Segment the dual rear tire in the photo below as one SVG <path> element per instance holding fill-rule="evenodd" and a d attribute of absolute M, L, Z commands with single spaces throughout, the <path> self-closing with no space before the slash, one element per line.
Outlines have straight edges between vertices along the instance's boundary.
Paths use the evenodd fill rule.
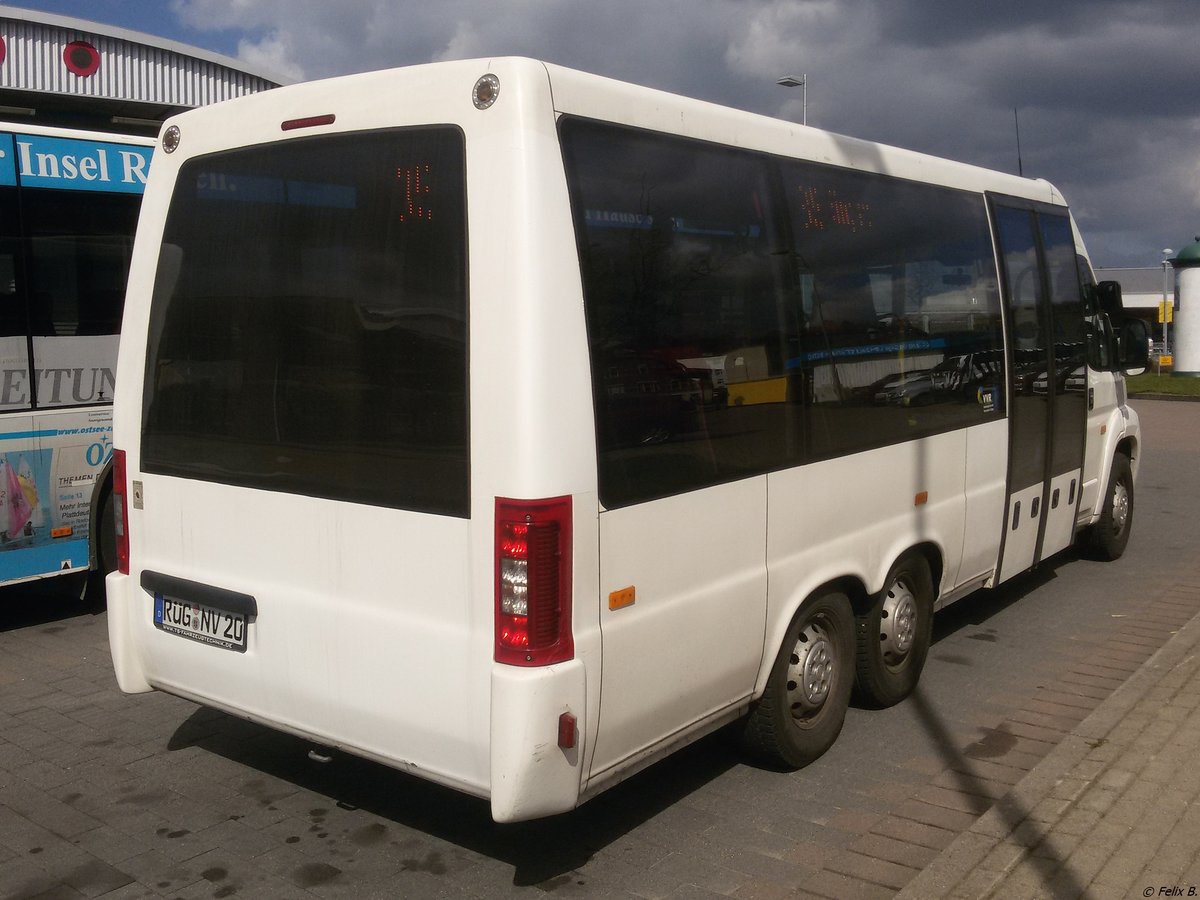
<path fill-rule="evenodd" d="M 829 591 L 807 602 L 794 617 L 771 671 L 765 692 L 744 723 L 743 740 L 749 750 L 767 763 L 789 768 L 801 768 L 821 756 L 839 735 L 852 694 L 861 705 L 880 708 L 899 703 L 915 690 L 931 644 L 935 594 L 929 562 L 918 553 L 902 556 L 887 577 L 884 590 L 855 613 L 845 592 Z M 1134 487 L 1131 460 L 1119 451 L 1114 457 L 1100 518 L 1084 536 L 1089 549 L 1098 559 L 1115 560 L 1125 552 L 1133 520 Z"/>
<path fill-rule="evenodd" d="M 762 696 L 743 724 L 743 743 L 751 754 L 769 765 L 794 769 L 810 764 L 832 746 L 842 728 L 852 693 L 865 705 L 877 707 L 891 706 L 908 696 L 916 686 L 928 652 L 932 636 L 933 590 L 930 569 L 924 558 L 913 554 L 900 560 L 889 575 L 885 588 L 857 617 L 846 593 L 831 590 L 808 601 L 791 621 Z"/>
<path fill-rule="evenodd" d="M 771 671 L 764 693 L 744 723 L 743 741 L 749 751 L 765 763 L 783 768 L 800 768 L 817 759 L 833 744 L 841 730 L 851 694 L 853 678 L 854 616 L 848 597 L 842 592 L 829 592 L 806 603 L 792 620 Z"/>
<path fill-rule="evenodd" d="M 934 592 L 930 568 L 923 556 L 909 555 L 898 561 L 889 574 L 885 588 L 856 620 L 855 696 L 864 705 L 879 708 L 895 705 L 910 695 L 917 685 L 932 639 Z"/>

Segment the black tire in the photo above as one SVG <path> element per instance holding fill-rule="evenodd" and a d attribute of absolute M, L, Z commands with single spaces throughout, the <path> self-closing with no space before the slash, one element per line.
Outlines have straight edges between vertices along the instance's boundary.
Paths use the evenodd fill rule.
<path fill-rule="evenodd" d="M 891 706 L 906 698 L 916 688 L 932 639 L 934 592 L 930 567 L 924 557 L 912 554 L 899 560 L 888 575 L 885 588 L 873 601 L 869 609 L 856 619 L 856 668 L 855 697 L 865 705 L 881 708 Z"/>
<path fill-rule="evenodd" d="M 1114 457 L 1103 507 L 1099 519 L 1090 529 L 1089 540 L 1091 553 L 1097 558 L 1110 561 L 1121 558 L 1127 546 L 1133 521 L 1134 509 L 1134 486 L 1130 458 L 1118 452 Z"/>
<path fill-rule="evenodd" d="M 812 599 L 801 608 L 788 628 L 784 642 L 774 663 L 765 691 L 744 722 L 742 736 L 744 746 L 753 755 L 769 765 L 793 769 L 802 767 L 817 759 L 833 744 L 841 730 L 849 703 L 853 679 L 854 619 L 848 598 L 841 592 L 830 592 Z"/>
<path fill-rule="evenodd" d="M 87 575 L 83 598 L 86 605 L 96 611 L 106 607 L 106 592 L 105 579 L 107 574 L 117 567 L 115 512 L 111 484 L 103 489 L 99 502 L 99 509 L 95 524 L 97 529 L 96 542 L 96 565 Z"/>

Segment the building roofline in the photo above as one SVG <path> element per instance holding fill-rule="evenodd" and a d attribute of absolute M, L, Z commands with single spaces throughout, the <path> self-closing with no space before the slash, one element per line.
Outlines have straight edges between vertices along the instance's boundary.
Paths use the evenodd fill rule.
<path fill-rule="evenodd" d="M 292 83 L 294 79 L 283 76 L 279 73 L 257 67 L 250 68 L 241 60 L 180 42 L 145 33 L 83 19 L 0 4 L 0 19 L 13 19 L 85 33 L 101 35 L 117 40 L 140 44 L 208 62 L 280 85 Z"/>

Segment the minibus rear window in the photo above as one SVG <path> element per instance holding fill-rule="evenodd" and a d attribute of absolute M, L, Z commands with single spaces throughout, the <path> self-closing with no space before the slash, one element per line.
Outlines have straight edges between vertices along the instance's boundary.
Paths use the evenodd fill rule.
<path fill-rule="evenodd" d="M 337 135 L 280 142 L 192 159 L 179 172 L 163 236 L 151 314 L 143 412 L 142 468 L 146 471 L 227 484 L 465 517 L 469 515 L 465 186 L 462 133 L 450 126 Z"/>

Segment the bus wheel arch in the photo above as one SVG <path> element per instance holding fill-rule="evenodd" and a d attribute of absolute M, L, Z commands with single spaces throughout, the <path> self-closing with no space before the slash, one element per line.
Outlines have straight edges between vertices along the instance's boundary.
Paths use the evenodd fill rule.
<path fill-rule="evenodd" d="M 919 546 L 901 555 L 889 570 L 882 590 L 856 611 L 855 698 L 864 705 L 879 708 L 895 705 L 910 695 L 918 683 L 932 640 L 932 628 L 937 586 L 941 573 L 941 556 L 934 547 Z"/>
<path fill-rule="evenodd" d="M 819 758 L 833 744 L 841 730 L 849 703 L 854 677 L 854 615 L 849 595 L 833 585 L 813 593 L 793 616 L 771 668 L 764 693 L 753 706 L 742 727 L 742 743 L 750 753 L 768 765 L 786 769 L 801 768 Z"/>
<path fill-rule="evenodd" d="M 89 521 L 89 569 L 84 596 L 85 602 L 90 606 L 101 608 L 106 604 L 105 577 L 117 566 L 115 515 L 113 504 L 113 466 L 111 458 L 104 466 L 95 481 L 90 504 Z"/>
<path fill-rule="evenodd" d="M 1115 449 L 1115 453 L 1124 455 L 1130 462 L 1132 473 L 1136 479 L 1138 464 L 1138 448 L 1136 439 L 1131 436 L 1125 436 L 1117 445 Z"/>

